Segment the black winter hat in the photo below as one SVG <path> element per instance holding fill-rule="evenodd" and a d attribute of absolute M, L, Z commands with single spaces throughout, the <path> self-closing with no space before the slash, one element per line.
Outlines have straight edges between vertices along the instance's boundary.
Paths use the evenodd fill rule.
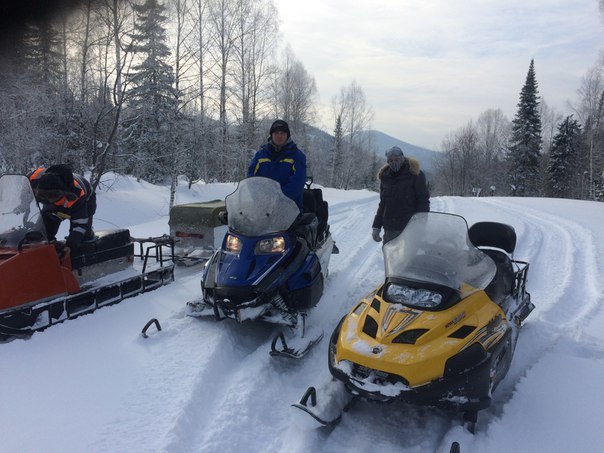
<path fill-rule="evenodd" d="M 285 121 L 281 120 L 276 120 L 271 126 L 269 134 L 270 135 L 275 132 L 286 132 L 289 139 L 290 135 L 290 132 L 288 124 Z"/>
<path fill-rule="evenodd" d="M 39 190 L 58 190 L 65 191 L 73 189 L 73 174 L 70 168 L 65 165 L 59 164 L 48 167 L 45 172 L 41 177 L 38 186 Z"/>

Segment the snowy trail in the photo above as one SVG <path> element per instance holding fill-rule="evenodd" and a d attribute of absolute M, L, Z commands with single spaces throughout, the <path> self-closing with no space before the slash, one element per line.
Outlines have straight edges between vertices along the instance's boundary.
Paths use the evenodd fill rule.
<path fill-rule="evenodd" d="M 604 440 L 596 425 L 601 421 L 604 398 L 597 387 L 604 377 L 604 294 L 600 277 L 604 274 L 604 238 L 600 231 L 604 216 L 601 204 L 529 199 L 436 197 L 431 200 L 432 210 L 462 214 L 469 223 L 486 220 L 513 224 L 518 236 L 515 258 L 530 262 L 528 287 L 536 307 L 523 328 L 510 372 L 495 393 L 491 408 L 481 412 L 475 437 L 463 430 L 459 420 L 441 410 L 396 404 L 357 403 L 334 429 L 309 430 L 299 424 L 298 414 L 290 407 L 310 385 L 318 386 L 330 379 L 327 363 L 327 340 L 340 318 L 384 279 L 381 246 L 371 239 L 371 225 L 379 197 L 372 192 L 324 190 L 324 198 L 330 202 L 330 228 L 341 254 L 332 256 L 322 299 L 309 316 L 308 322 L 324 329 L 325 338 L 301 361 L 272 358 L 268 353 L 276 327 L 262 323 L 243 324 L 185 317 L 185 302 L 200 296 L 200 267 L 177 268 L 175 282 L 157 290 L 48 329 L 28 340 L 0 345 L 0 357 L 6 386 L 0 388 L 0 427 L 6 452 L 81 452 L 148 451 L 159 452 L 358 452 L 363 451 L 448 452 L 452 440 L 461 442 L 463 451 L 564 451 L 569 444 L 579 442 L 580 451 L 596 451 Z M 161 233 L 166 218 L 137 225 L 137 237 Z M 163 330 L 143 340 L 139 331 L 152 316 L 160 320 Z M 576 372 L 582 377 L 596 375 L 578 386 L 567 384 Z M 556 395 L 562 386 L 569 400 L 582 402 L 569 406 Z M 209 198 L 216 199 L 233 190 L 227 184 Z M 578 416 L 585 420 L 580 427 L 568 428 Z M 30 426 L 36 426 L 37 436 L 28 435 Z"/>

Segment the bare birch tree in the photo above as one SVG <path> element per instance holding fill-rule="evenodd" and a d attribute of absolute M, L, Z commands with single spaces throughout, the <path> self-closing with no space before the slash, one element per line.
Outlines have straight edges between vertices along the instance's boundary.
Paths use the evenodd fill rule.
<path fill-rule="evenodd" d="M 333 118 L 341 120 L 342 138 L 342 143 L 337 155 L 334 155 L 332 174 L 334 187 L 347 189 L 353 187 L 357 181 L 367 180 L 367 175 L 373 171 L 373 160 L 370 155 L 369 134 L 362 133 L 369 129 L 373 118 L 373 111 L 367 102 L 363 89 L 354 80 L 350 85 L 342 88 L 338 96 L 334 97 L 332 101 Z"/>

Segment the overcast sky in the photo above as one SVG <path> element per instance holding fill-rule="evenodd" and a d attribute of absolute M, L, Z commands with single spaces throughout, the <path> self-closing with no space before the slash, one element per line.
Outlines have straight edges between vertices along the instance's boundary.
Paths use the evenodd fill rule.
<path fill-rule="evenodd" d="M 520 91 L 525 81 L 531 58 L 535 59 L 535 68 L 540 94 L 548 105 L 565 114 L 570 114 L 567 103 L 576 101 L 581 79 L 596 62 L 604 49 L 604 23 L 596 0 L 440 0 L 419 1 L 415 0 L 273 0 L 279 12 L 281 36 L 316 81 L 322 107 L 321 126 L 328 131 L 333 130 L 333 120 L 327 115 L 332 98 L 354 80 L 362 87 L 374 113 L 373 128 L 413 144 L 439 150 L 443 138 L 490 108 L 501 108 L 511 121 L 515 115 Z"/>

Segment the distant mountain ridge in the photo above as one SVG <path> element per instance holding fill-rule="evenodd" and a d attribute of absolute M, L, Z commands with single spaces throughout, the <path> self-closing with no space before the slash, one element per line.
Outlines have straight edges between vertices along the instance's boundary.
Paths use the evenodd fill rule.
<path fill-rule="evenodd" d="M 443 155 L 440 152 L 415 145 L 409 143 L 379 131 L 373 130 L 369 130 L 358 133 L 364 135 L 369 135 L 369 143 L 371 143 L 374 152 L 380 157 L 384 157 L 385 150 L 393 146 L 399 146 L 403 151 L 406 156 L 413 157 L 419 160 L 422 170 L 427 173 L 431 173 L 434 167 L 435 160 Z"/>
<path fill-rule="evenodd" d="M 358 132 L 363 137 L 367 135 L 371 149 L 379 158 L 385 160 L 385 150 L 393 146 L 399 146 L 403 151 L 406 156 L 413 157 L 419 160 L 421 168 L 430 180 L 435 164 L 436 159 L 442 156 L 440 152 L 414 145 L 379 131 L 373 130 Z M 315 141 L 316 145 L 325 150 L 332 150 L 334 136 L 316 127 L 306 125 L 306 130 Z"/>

